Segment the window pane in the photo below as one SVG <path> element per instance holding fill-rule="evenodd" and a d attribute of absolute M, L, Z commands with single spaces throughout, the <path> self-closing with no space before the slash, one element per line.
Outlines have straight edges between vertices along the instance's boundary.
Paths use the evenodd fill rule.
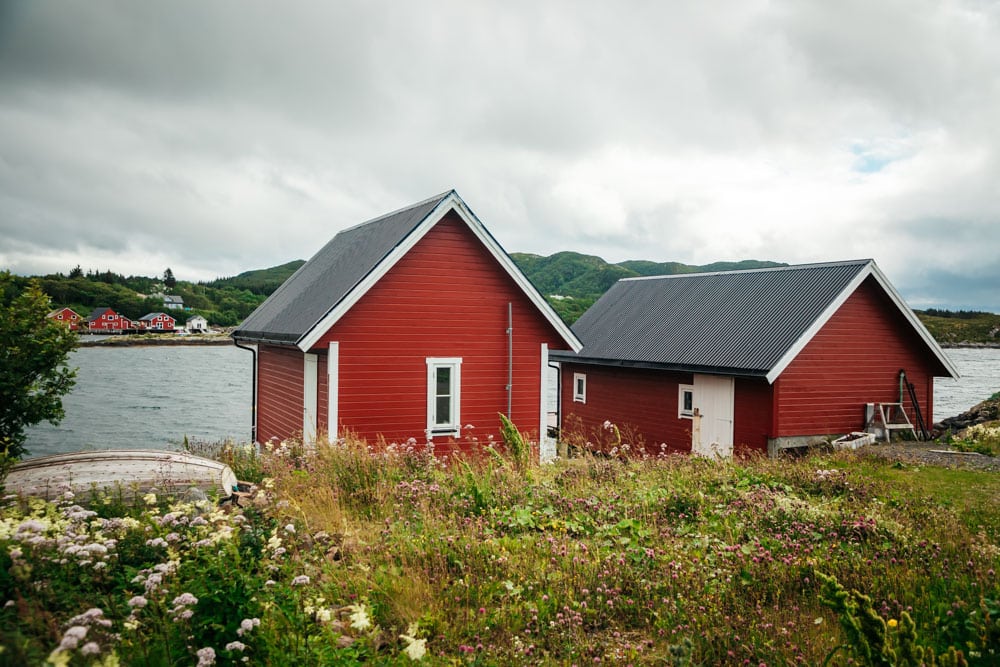
<path fill-rule="evenodd" d="M 683 396 L 683 410 L 686 412 L 693 412 L 693 392 L 689 391 L 684 391 Z"/>
<path fill-rule="evenodd" d="M 447 425 L 451 423 L 451 401 L 449 396 L 445 396 L 436 398 L 436 408 L 435 425 Z"/>
<path fill-rule="evenodd" d="M 447 396 L 451 394 L 451 369 L 447 367 L 440 367 L 436 369 L 436 396 Z"/>

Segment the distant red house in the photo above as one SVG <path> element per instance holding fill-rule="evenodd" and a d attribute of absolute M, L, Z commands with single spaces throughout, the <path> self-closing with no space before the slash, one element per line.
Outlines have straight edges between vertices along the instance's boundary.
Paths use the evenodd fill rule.
<path fill-rule="evenodd" d="M 138 321 L 138 328 L 144 330 L 171 332 L 175 330 L 176 319 L 162 312 L 154 312 L 141 317 Z"/>
<path fill-rule="evenodd" d="M 48 318 L 67 325 L 72 330 L 78 330 L 80 325 L 81 316 L 71 309 L 67 307 L 54 310 L 47 315 Z"/>
<path fill-rule="evenodd" d="M 133 322 L 128 318 L 118 314 L 109 307 L 98 307 L 91 312 L 86 321 L 88 331 L 92 333 L 119 333 L 137 328 Z"/>
<path fill-rule="evenodd" d="M 862 260 L 755 270 L 629 279 L 618 281 L 572 328 L 585 346 L 577 353 L 552 353 L 561 366 L 561 420 L 564 436 L 593 443 L 614 441 L 603 428 L 605 420 L 615 423 L 624 437 L 643 444 L 648 454 L 666 451 L 728 454 L 756 450 L 773 454 L 783 448 L 810 444 L 865 428 L 868 405 L 901 403 L 913 424 L 918 408 L 926 421 L 933 415 L 933 377 L 957 377 L 957 370 L 872 260 Z M 692 439 L 695 409 L 700 416 L 700 438 Z"/>
<path fill-rule="evenodd" d="M 498 438 L 498 413 L 505 413 L 536 442 L 546 433 L 546 383 L 550 349 L 579 350 L 579 342 L 458 195 L 451 191 L 340 232 L 238 327 L 233 336 L 237 344 L 257 344 L 256 437 L 261 442 L 276 438 L 325 436 L 333 441 L 349 432 L 374 442 L 434 441 L 437 451 L 465 447 L 473 435 L 484 443 L 490 435 Z"/>

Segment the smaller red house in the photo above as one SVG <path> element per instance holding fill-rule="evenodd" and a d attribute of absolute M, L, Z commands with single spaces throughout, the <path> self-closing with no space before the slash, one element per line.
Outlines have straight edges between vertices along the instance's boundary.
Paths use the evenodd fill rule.
<path fill-rule="evenodd" d="M 586 442 L 608 443 L 604 423 L 615 422 L 623 436 L 643 445 L 647 453 L 690 452 L 725 455 L 755 450 L 775 454 L 781 449 L 816 443 L 867 428 L 870 406 L 900 404 L 914 424 L 918 413 L 928 420 L 933 413 L 934 377 L 958 377 L 957 369 L 871 259 L 752 270 L 625 279 L 612 286 L 572 327 L 585 346 L 579 353 L 552 353 L 561 365 L 561 422 L 564 435 Z"/>
<path fill-rule="evenodd" d="M 128 318 L 118 314 L 112 309 L 108 307 L 98 307 L 91 312 L 86 321 L 87 325 L 87 330 L 92 333 L 120 333 L 137 328 L 132 321 Z"/>
<path fill-rule="evenodd" d="M 48 318 L 66 325 L 72 330 L 77 331 L 80 325 L 81 316 L 68 307 L 58 309 L 54 310 L 47 315 Z"/>
<path fill-rule="evenodd" d="M 176 319 L 162 312 L 154 312 L 143 316 L 138 321 L 138 328 L 142 330 L 153 331 L 173 332 L 175 329 Z"/>
<path fill-rule="evenodd" d="M 475 448 L 472 437 L 484 444 L 491 438 L 499 441 L 499 413 L 504 413 L 548 455 L 546 448 L 549 350 L 578 350 L 581 344 L 455 191 L 450 191 L 340 232 L 278 289 L 233 332 L 237 345 L 256 344 L 256 440 L 326 437 L 331 442 L 351 433 L 372 443 L 434 443 L 436 453 Z"/>

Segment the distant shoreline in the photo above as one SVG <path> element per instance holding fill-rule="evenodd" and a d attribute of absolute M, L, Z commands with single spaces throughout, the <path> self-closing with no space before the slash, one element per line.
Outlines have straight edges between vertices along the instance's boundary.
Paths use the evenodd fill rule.
<path fill-rule="evenodd" d="M 181 336 L 170 334 L 161 334 L 153 336 L 143 336 L 139 337 L 126 334 L 111 336 L 97 340 L 82 340 L 78 343 L 78 347 L 128 347 L 151 346 L 214 346 L 233 345 L 235 341 L 227 335 L 217 335 L 205 336 L 195 335 Z"/>

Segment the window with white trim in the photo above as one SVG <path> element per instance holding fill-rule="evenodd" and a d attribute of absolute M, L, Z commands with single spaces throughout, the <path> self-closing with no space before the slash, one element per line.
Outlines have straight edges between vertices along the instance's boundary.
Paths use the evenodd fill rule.
<path fill-rule="evenodd" d="M 683 384 L 678 386 L 678 418 L 693 418 L 694 410 L 694 389 L 693 385 L 685 385 Z"/>
<path fill-rule="evenodd" d="M 586 403 L 586 374 L 580 373 L 574 373 L 573 378 L 573 401 L 576 402 Z"/>
<path fill-rule="evenodd" d="M 460 413 L 461 358 L 426 358 L 428 397 L 427 409 L 428 437 L 442 435 L 459 436 L 461 423 Z"/>

